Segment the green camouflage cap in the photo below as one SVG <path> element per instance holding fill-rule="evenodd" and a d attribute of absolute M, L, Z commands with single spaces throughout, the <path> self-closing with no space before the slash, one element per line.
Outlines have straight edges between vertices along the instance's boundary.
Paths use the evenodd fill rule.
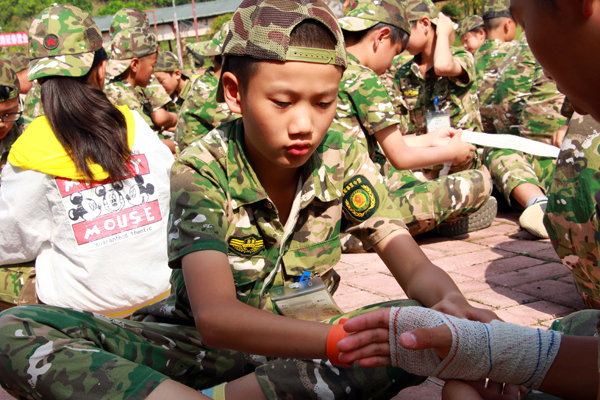
<path fill-rule="evenodd" d="M 437 8 L 431 0 L 404 0 L 404 2 L 409 22 L 417 21 L 424 17 L 428 17 L 432 22 L 437 24 L 437 19 L 439 15 L 439 12 Z"/>
<path fill-rule="evenodd" d="M 222 26 L 213 37 L 211 40 L 194 43 L 190 44 L 186 46 L 196 53 L 203 56 L 214 56 L 222 54 L 223 45 L 227 36 L 229 32 L 229 22 L 225 22 Z"/>
<path fill-rule="evenodd" d="M 460 38 L 465 34 L 473 30 L 483 29 L 484 22 L 482 18 L 478 15 L 473 15 L 465 18 L 460 22 L 459 27 L 457 33 L 458 38 Z"/>
<path fill-rule="evenodd" d="M 486 14 L 492 13 L 497 14 L 497 13 L 506 14 L 505 16 L 510 16 L 510 0 L 489 0 L 485 6 L 483 12 L 483 17 L 486 18 Z M 497 17 L 499 16 L 494 16 Z"/>
<path fill-rule="evenodd" d="M 11 66 L 15 73 L 18 73 L 28 68 L 29 62 L 29 58 L 26 53 L 18 52 L 13 52 L 15 53 L 10 53 L 4 58 Z"/>
<path fill-rule="evenodd" d="M 225 57 L 222 73 L 227 70 L 227 57 L 232 56 L 249 56 L 259 60 L 288 61 L 298 61 L 325 64 L 331 64 L 347 68 L 346 53 L 342 32 L 330 9 L 320 0 L 244 0 L 236 10 L 230 24 L 230 31 L 227 36 L 222 53 Z M 330 50 L 289 46 L 289 40 L 291 33 L 296 26 L 304 20 L 315 20 L 325 25 L 331 32 L 336 39 L 335 50 Z M 220 81 L 216 98 L 218 102 L 224 102 L 222 85 Z"/>
<path fill-rule="evenodd" d="M 29 81 L 43 77 L 54 76 L 81 77 L 88 73 L 93 63 L 94 53 L 102 47 L 102 36 L 100 30 L 88 13 L 76 7 L 68 5 L 47 6 L 33 21 L 28 33 L 29 41 L 29 56 L 31 60 L 27 77 Z"/>
<path fill-rule="evenodd" d="M 20 84 L 18 79 L 16 73 L 8 62 L 0 59 L 0 86 L 6 86 L 12 89 L 7 100 L 13 99 L 18 97 L 20 90 Z"/>
<path fill-rule="evenodd" d="M 411 26 L 407 16 L 406 11 L 400 0 L 354 0 L 350 5 L 349 10 L 345 17 L 339 19 L 338 22 L 341 28 L 348 31 L 361 31 L 372 27 L 379 23 L 384 23 L 395 26 L 410 35 L 411 33 Z"/>
<path fill-rule="evenodd" d="M 173 53 L 169 51 L 159 51 L 156 64 L 154 68 L 154 72 L 173 72 L 179 70 L 184 77 L 188 78 L 188 76 L 181 71 L 181 66 L 178 57 Z"/>
<path fill-rule="evenodd" d="M 112 42 L 110 58 L 106 72 L 111 77 L 117 76 L 124 72 L 129 67 L 130 63 L 133 58 L 139 58 L 158 52 L 158 46 L 155 34 L 147 29 L 137 28 L 123 30 L 116 34 Z"/>
<path fill-rule="evenodd" d="M 110 34 L 113 39 L 116 34 L 123 30 L 135 28 L 149 29 L 149 20 L 148 15 L 144 12 L 134 8 L 123 8 L 116 13 L 113 18 L 110 25 Z"/>

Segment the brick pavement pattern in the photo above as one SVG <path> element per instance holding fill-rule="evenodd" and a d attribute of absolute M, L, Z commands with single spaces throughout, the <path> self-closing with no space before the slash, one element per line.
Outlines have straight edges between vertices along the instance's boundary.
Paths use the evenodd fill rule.
<path fill-rule="evenodd" d="M 560 262 L 548 240 L 541 240 L 520 229 L 517 213 L 498 213 L 494 222 L 489 228 L 450 239 L 444 238 L 434 233 L 429 233 L 416 238 L 425 254 L 437 265 L 447 271 L 467 298 L 474 306 L 492 310 L 505 321 L 527 326 L 549 327 L 552 321 L 584 308 L 573 282 L 569 270 Z M 342 276 L 342 282 L 334 297 L 339 306 L 346 311 L 378 302 L 407 297 L 375 253 L 344 254 L 335 270 Z M 393 400 L 441 400 L 442 381 L 432 378 L 419 386 L 406 389 L 398 394 Z M 8 394 L 0 389 L 0 400 L 13 399 Z"/>

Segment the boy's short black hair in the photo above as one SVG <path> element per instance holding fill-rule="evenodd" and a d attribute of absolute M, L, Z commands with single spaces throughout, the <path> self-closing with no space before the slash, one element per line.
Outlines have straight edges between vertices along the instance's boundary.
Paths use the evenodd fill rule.
<path fill-rule="evenodd" d="M 291 32 L 289 46 L 305 47 L 329 50 L 334 50 L 337 43 L 336 38 L 326 26 L 319 21 L 307 19 L 298 24 Z M 255 75 L 258 70 L 260 63 L 265 61 L 248 56 L 229 56 L 224 58 L 228 68 L 225 68 L 236 76 L 244 93 L 247 90 L 248 84 L 251 78 Z"/>
<path fill-rule="evenodd" d="M 391 41 L 395 44 L 401 42 L 404 50 L 407 47 L 409 39 L 409 35 L 404 31 L 396 26 L 386 23 L 380 22 L 370 28 L 360 31 L 351 31 L 343 30 L 344 39 L 346 42 L 351 41 L 351 42 L 358 43 L 364 39 L 370 32 L 386 27 L 391 28 L 390 37 Z"/>
<path fill-rule="evenodd" d="M 514 21 L 514 19 L 509 11 L 501 11 L 499 12 L 490 12 L 484 13 L 482 17 L 484 21 L 484 27 L 486 31 L 493 30 L 497 29 L 507 17 Z"/>
<path fill-rule="evenodd" d="M 14 89 L 10 87 L 2 85 L 0 85 L 0 102 L 6 101 L 10 99 L 11 97 L 12 92 L 13 94 Z M 13 98 L 17 98 L 18 97 L 12 96 Z"/>

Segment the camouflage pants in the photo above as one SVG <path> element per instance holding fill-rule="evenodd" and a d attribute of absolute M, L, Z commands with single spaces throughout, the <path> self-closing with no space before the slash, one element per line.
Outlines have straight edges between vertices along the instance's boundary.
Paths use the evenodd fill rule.
<path fill-rule="evenodd" d="M 564 318 L 554 321 L 549 329 L 560 332 L 565 335 L 582 336 L 598 336 L 599 333 L 597 325 L 600 321 L 600 310 L 586 310 L 574 313 Z M 520 399 L 527 400 L 560 400 L 559 397 L 554 396 L 543 393 L 531 391 Z M 599 356 L 600 354 L 600 347 L 599 349 Z"/>
<path fill-rule="evenodd" d="M 405 387 L 420 384 L 426 378 L 415 376 L 397 368 L 383 368 L 363 369 L 355 365 L 349 368 L 335 367 L 325 360 L 299 360 L 256 356 L 229 350 L 209 348 L 203 344 L 196 327 L 190 326 L 113 319 L 96 314 L 49 306 L 19 306 L 0 313 L 0 384 L 13 395 L 39 399 L 113 399 L 144 398 L 162 381 L 169 378 L 197 389 L 202 389 L 233 380 L 253 372 L 269 399 L 315 399 L 319 398 L 372 399 L 390 399 Z M 381 307 L 419 305 L 416 301 L 400 300 L 369 306 L 344 315 L 350 317 Z"/>
<path fill-rule="evenodd" d="M 513 208 L 521 208 L 519 204 L 511 204 L 511 192 L 518 186 L 524 183 L 529 183 L 537 185 L 545 194 L 550 186 L 555 166 L 555 160 L 551 158 L 539 157 L 508 149 L 486 148 L 484 154 L 484 164 L 490 172 L 496 186 Z"/>
<path fill-rule="evenodd" d="M 391 197 L 402 213 L 403 218 L 412 236 L 432 230 L 441 224 L 455 221 L 471 214 L 478 210 L 484 204 L 491 194 L 492 188 L 490 180 L 480 170 L 469 170 L 453 174 L 427 182 L 422 182 L 410 171 L 400 171 L 392 168 L 388 180 L 388 187 Z"/>

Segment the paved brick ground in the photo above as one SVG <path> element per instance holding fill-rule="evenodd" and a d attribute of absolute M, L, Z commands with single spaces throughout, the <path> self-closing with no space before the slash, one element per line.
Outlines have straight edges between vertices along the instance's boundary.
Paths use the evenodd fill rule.
<path fill-rule="evenodd" d="M 522 325 L 547 327 L 555 319 L 566 315 L 583 307 L 567 268 L 559 262 L 548 240 L 540 240 L 521 230 L 517 223 L 518 215 L 514 213 L 499 213 L 493 225 L 487 229 L 451 239 L 447 239 L 434 234 L 422 235 L 416 239 L 428 257 L 437 265 L 447 271 L 474 306 L 493 310 L 504 320 Z M 334 297 L 340 307 L 346 311 L 377 302 L 407 297 L 376 254 L 345 254 L 336 269 L 343 279 L 339 289 Z M 440 399 L 441 381 L 430 379 L 420 386 L 403 390 L 394 400 Z M 0 390 L 0 400 L 12 399 L 6 393 Z"/>

